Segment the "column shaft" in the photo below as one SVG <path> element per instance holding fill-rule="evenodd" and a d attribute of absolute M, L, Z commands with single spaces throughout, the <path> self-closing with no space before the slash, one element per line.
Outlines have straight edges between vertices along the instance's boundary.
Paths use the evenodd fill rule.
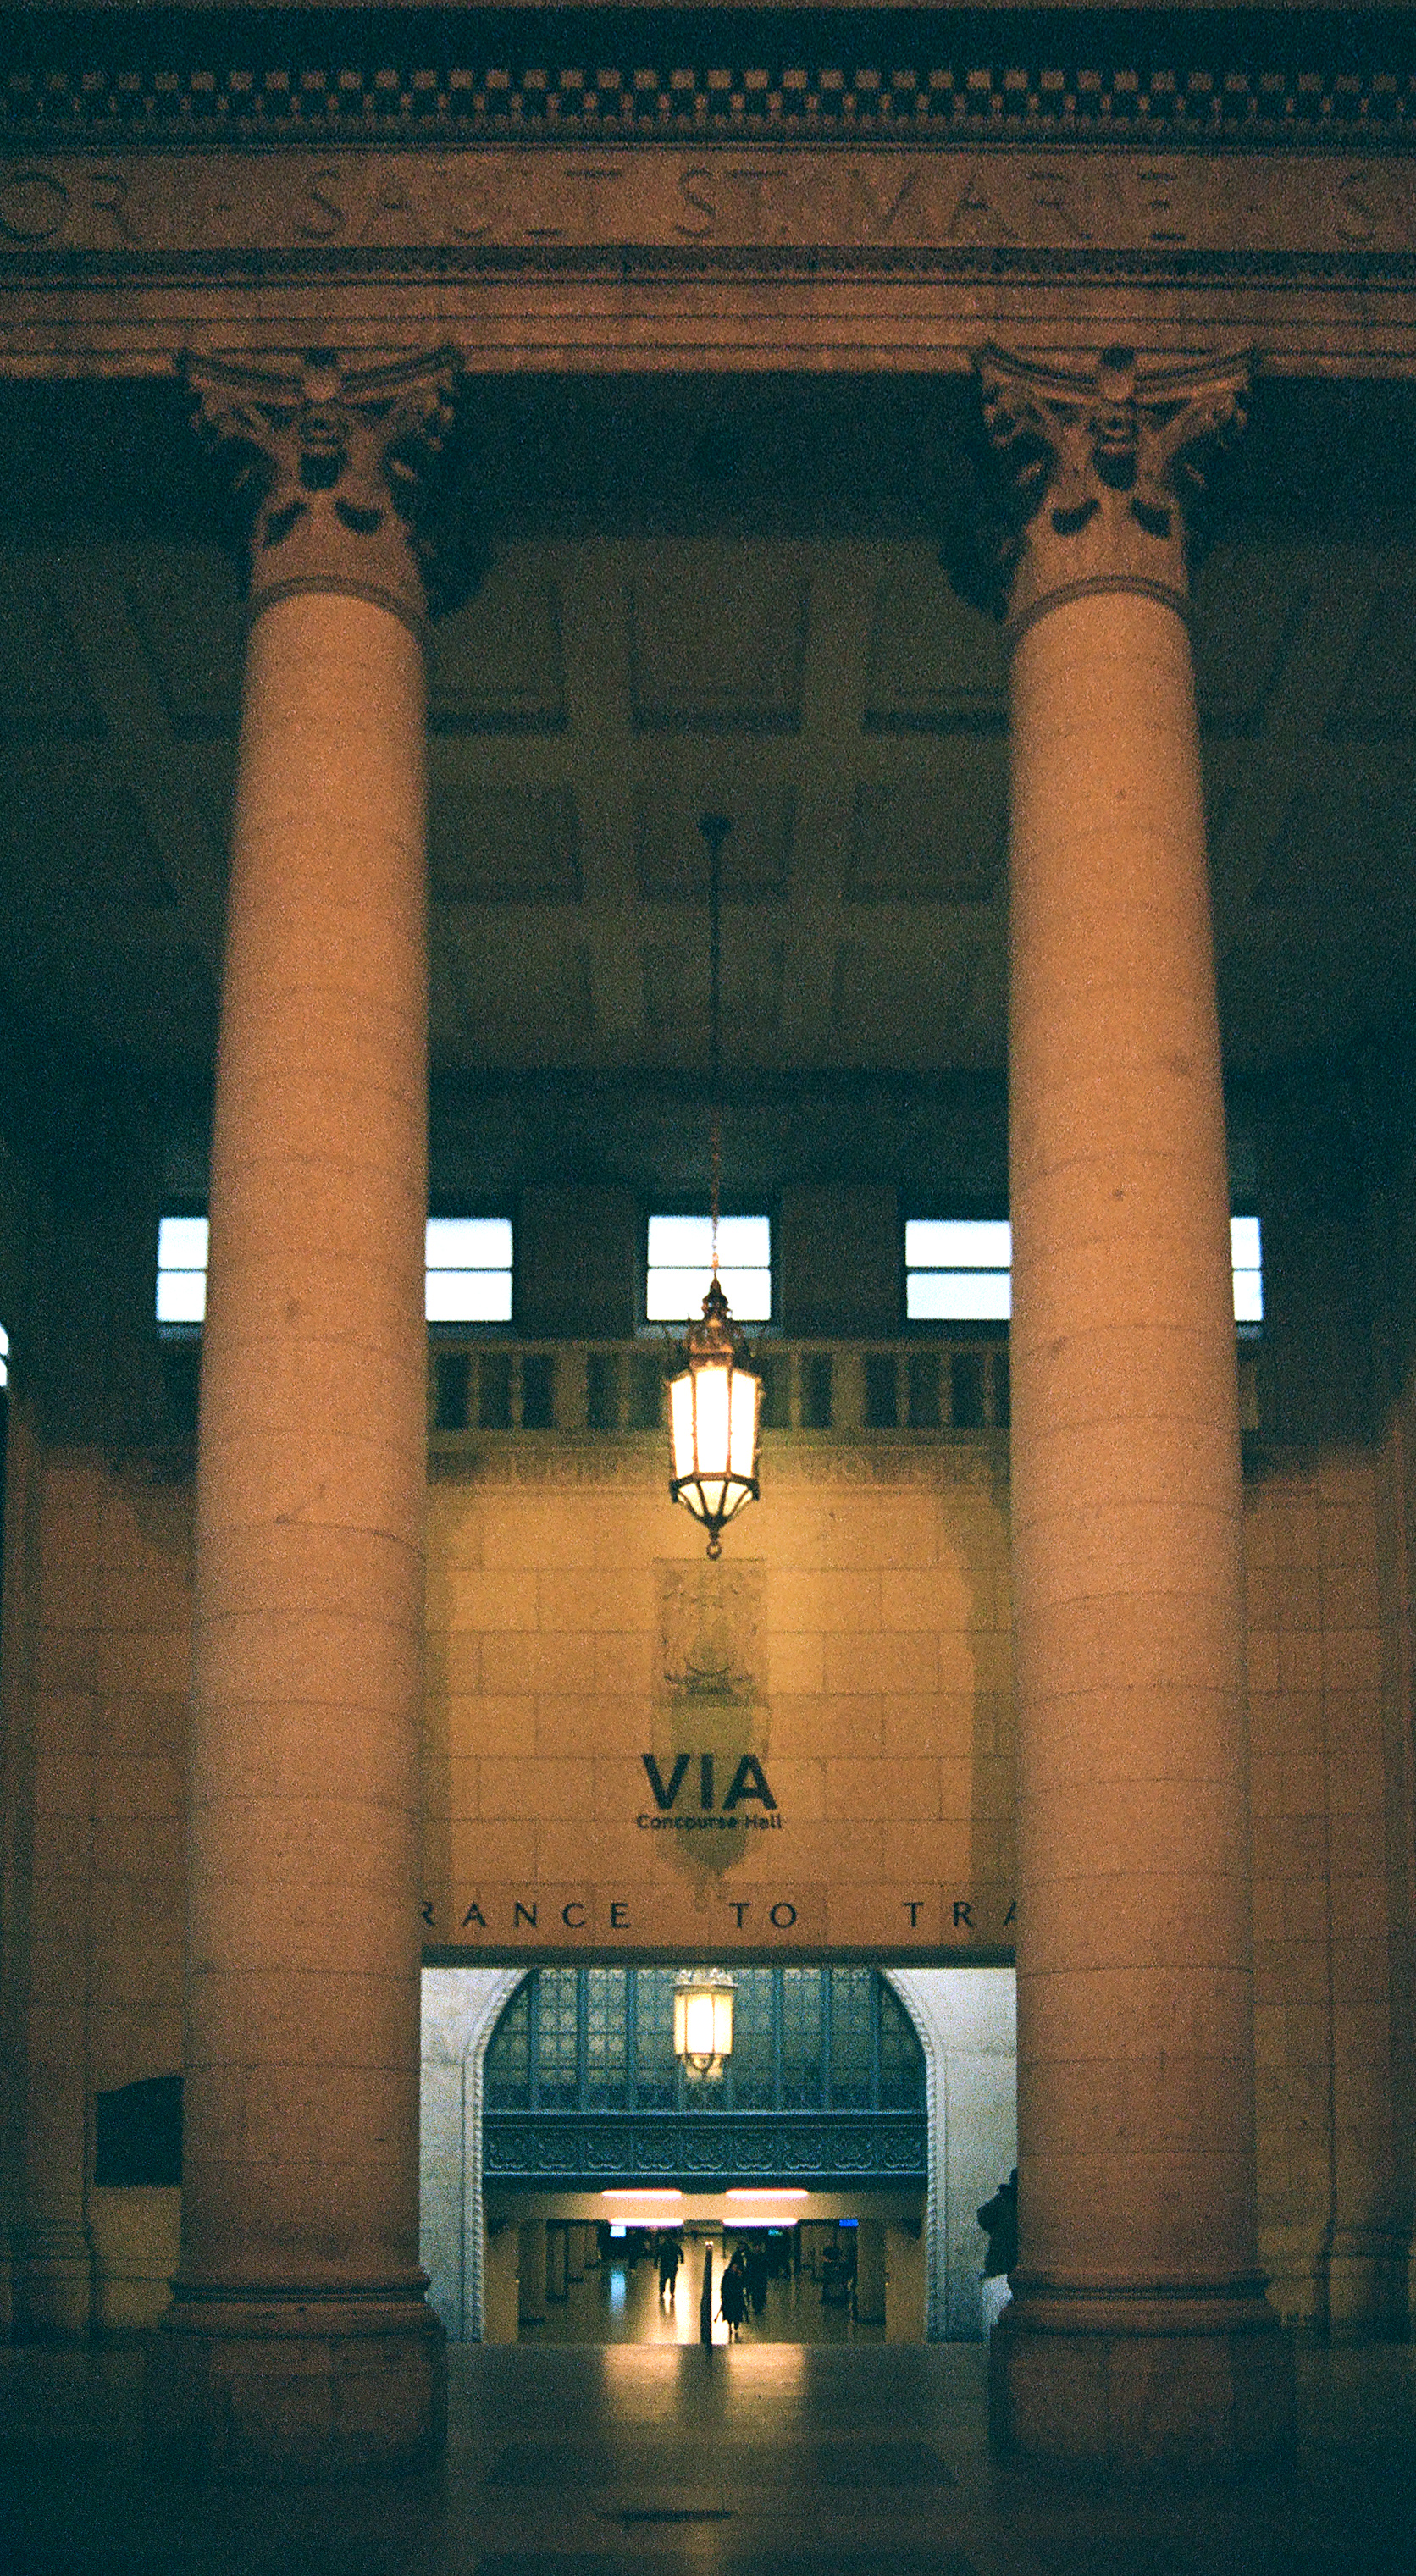
<path fill-rule="evenodd" d="M 1256 2266 L 1239 1460 L 1224 1123 L 1190 658 L 1182 619 L 1158 599 L 1121 591 L 1053 606 L 1023 634 L 1014 663 L 1011 1178 L 1015 1276 L 1012 1473 L 1020 1738 L 1019 2073 L 1027 2281 L 1049 2292 L 1252 2291 Z"/>
<path fill-rule="evenodd" d="M 1019 2260 L 993 2346 L 994 2428 L 1005 2444 L 1067 2459 L 1239 2464 L 1279 2448 L 1292 2421 L 1289 2358 L 1257 2277 L 1250 1894 L 1238 1415 L 1225 1128 L 1181 506 L 1199 487 L 1198 453 L 1240 410 L 1242 371 L 1138 382 L 1131 353 L 1113 350 L 1088 382 L 1002 359 L 984 381 L 990 428 L 1017 467 L 1025 514 L 1013 579 L 1010 1113 L 1012 1490 L 1018 1727 L 1018 1966 Z"/>
<path fill-rule="evenodd" d="M 441 2349 L 417 2260 L 419 1737 L 425 1471 L 426 970 L 423 669 L 420 644 L 392 608 L 335 591 L 302 590 L 266 604 L 252 628 L 242 732 L 211 1182 L 211 1254 L 202 1389 L 190 1836 L 185 2169 L 181 2265 L 166 2343 L 187 2380 L 177 2412 L 202 2447 L 332 2460 L 415 2455 L 436 2437 Z"/>

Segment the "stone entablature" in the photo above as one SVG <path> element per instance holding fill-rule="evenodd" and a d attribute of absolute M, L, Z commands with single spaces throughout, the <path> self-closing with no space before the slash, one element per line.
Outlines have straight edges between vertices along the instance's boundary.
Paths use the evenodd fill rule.
<path fill-rule="evenodd" d="M 18 140 L 72 133 L 106 144 L 115 137 L 413 139 L 534 133 L 583 140 L 617 132 L 905 136 L 950 133 L 1008 143 L 1076 136 L 1187 148 L 1216 140 L 1403 142 L 1416 122 L 1416 61 L 1407 12 L 1330 12 L 1204 13 L 1154 30 L 1127 14 L 1089 13 L 1083 25 L 960 11 L 843 12 L 827 34 L 791 9 L 734 12 L 717 40 L 705 31 L 714 14 L 601 9 L 571 25 L 536 8 L 513 13 L 400 9 L 396 12 L 299 10 L 186 17 L 174 11 L 132 10 L 74 33 L 31 24 L 17 36 L 0 102 L 0 125 Z"/>
<path fill-rule="evenodd" d="M 1148 274 L 1217 261 L 1259 271 L 1297 262 L 1354 262 L 1377 275 L 1408 262 L 1416 236 L 1416 166 L 1392 154 L 1373 161 L 1335 152 L 1123 153 L 1113 145 L 984 152 L 921 135 L 910 148 L 866 149 L 849 129 L 824 134 L 819 152 L 785 138 L 758 148 L 708 129 L 694 149 L 614 133 L 588 151 L 583 135 L 458 148 L 436 130 L 397 152 L 371 151 L 363 131 L 332 137 L 318 150 L 299 128 L 280 136 L 278 153 L 232 152 L 224 128 L 210 150 L 156 150 L 119 130 L 101 157 L 67 147 L 0 159 L 0 275 L 160 270 L 170 261 L 221 274 L 259 254 L 301 273 L 322 262 L 481 264 L 509 254 L 539 263 L 610 248 L 685 259 L 756 248 L 782 258 L 825 253 L 866 264 L 924 252 L 948 267 L 1046 260 L 1052 275 L 1085 269 L 1091 259 L 1121 255 Z"/>

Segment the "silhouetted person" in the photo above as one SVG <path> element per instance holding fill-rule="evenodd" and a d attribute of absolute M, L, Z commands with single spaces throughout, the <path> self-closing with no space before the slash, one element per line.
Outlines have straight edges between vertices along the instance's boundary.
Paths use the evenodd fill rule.
<path fill-rule="evenodd" d="M 838 2245 L 833 2244 L 823 2257 L 821 2269 L 821 2299 L 823 2307 L 849 2307 L 851 2292 L 850 2270 L 846 2257 Z"/>
<path fill-rule="evenodd" d="M 731 2340 L 737 2340 L 747 2312 L 747 2297 L 743 2251 L 737 2249 L 723 2274 L 718 2312 L 728 2327 Z"/>
<path fill-rule="evenodd" d="M 994 2196 L 977 2210 L 977 2219 L 987 2238 L 987 2255 L 983 2269 L 984 2279 L 1010 2274 L 1018 2259 L 1017 2202 L 1017 2169 L 1014 2168 Z"/>
<path fill-rule="evenodd" d="M 674 2303 L 677 2274 L 683 2258 L 684 2248 L 676 2233 L 670 2229 L 659 2241 L 659 2291 L 661 2302 Z"/>
<path fill-rule="evenodd" d="M 747 2246 L 744 2267 L 746 2292 L 755 2318 L 760 2319 L 764 2313 L 769 2272 L 769 2260 L 766 2244 L 761 2240 L 754 2240 Z"/>

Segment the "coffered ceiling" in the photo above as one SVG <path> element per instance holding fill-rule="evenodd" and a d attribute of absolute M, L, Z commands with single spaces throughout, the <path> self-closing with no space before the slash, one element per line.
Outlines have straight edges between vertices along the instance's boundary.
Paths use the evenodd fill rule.
<path fill-rule="evenodd" d="M 706 506 L 690 532 L 537 532 L 524 494 L 519 523 L 495 539 L 484 587 L 438 634 L 430 722 L 433 1049 L 439 1068 L 695 1069 L 707 1051 L 706 859 L 695 824 L 708 807 L 727 812 L 724 1043 L 739 1068 L 999 1068 L 1006 1052 L 1006 667 L 998 632 L 953 596 L 929 540 L 903 533 L 753 533 Z M 13 528 L 0 565 L 0 874 L 8 926 L 0 982 L 14 1013 L 64 1044 L 203 1072 L 215 1033 L 224 867 L 238 728 L 242 619 L 231 557 L 176 528 Z M 1416 788 L 1416 549 L 1390 535 L 1314 541 L 1280 526 L 1229 528 L 1198 584 L 1196 642 L 1226 1045 L 1232 1067 L 1260 1067 L 1364 1035 L 1403 1008 L 1416 948 L 1411 819 Z"/>

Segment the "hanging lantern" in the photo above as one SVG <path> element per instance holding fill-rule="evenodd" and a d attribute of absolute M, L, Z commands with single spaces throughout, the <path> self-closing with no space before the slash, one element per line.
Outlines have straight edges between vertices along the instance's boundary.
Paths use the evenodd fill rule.
<path fill-rule="evenodd" d="M 688 2080 L 714 2082 L 722 2080 L 725 2063 L 732 2053 L 734 1984 L 730 1976 L 717 1969 L 697 1969 L 682 1972 L 676 1980 L 674 1994 L 674 2050 Z"/>
<path fill-rule="evenodd" d="M 683 1347 L 684 1369 L 669 1382 L 671 1467 L 670 1490 L 707 1528 L 710 1560 L 721 1555 L 721 1530 L 747 1501 L 758 1499 L 757 1463 L 761 1382 L 748 1364 L 746 1346 L 734 1324 L 718 1272 L 721 1141 L 721 895 L 722 847 L 732 828 L 729 817 L 713 813 L 702 815 L 699 825 L 710 859 L 709 987 L 710 999 L 712 1276 L 703 1303 L 701 1323 L 691 1325 Z"/>
<path fill-rule="evenodd" d="M 685 1345 L 686 1366 L 669 1384 L 671 1459 L 670 1492 L 709 1530 L 707 1555 L 714 1560 L 721 1554 L 721 1529 L 747 1501 L 758 1499 L 757 1460 L 761 1381 L 747 1363 L 745 1346 L 732 1321 L 727 1299 L 715 1271 L 703 1303 L 703 1322 L 691 1327 Z"/>

